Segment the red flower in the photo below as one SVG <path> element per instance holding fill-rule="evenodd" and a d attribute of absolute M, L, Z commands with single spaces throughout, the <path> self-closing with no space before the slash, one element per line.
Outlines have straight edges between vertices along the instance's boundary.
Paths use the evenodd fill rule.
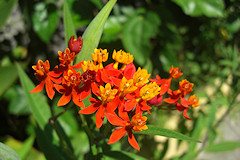
<path fill-rule="evenodd" d="M 107 116 L 108 121 L 113 125 L 120 126 L 116 128 L 116 129 L 110 136 L 108 144 L 112 144 L 116 142 L 121 139 L 121 138 L 127 134 L 128 134 L 128 140 L 131 146 L 138 150 L 140 150 L 140 148 L 133 134 L 132 130 L 134 130 L 136 132 L 148 129 L 148 128 L 146 125 L 146 123 L 147 117 L 143 116 L 143 117 L 138 114 L 137 114 L 132 117 L 132 121 L 128 120 L 124 120 L 118 117 L 116 114 L 108 113 Z"/>

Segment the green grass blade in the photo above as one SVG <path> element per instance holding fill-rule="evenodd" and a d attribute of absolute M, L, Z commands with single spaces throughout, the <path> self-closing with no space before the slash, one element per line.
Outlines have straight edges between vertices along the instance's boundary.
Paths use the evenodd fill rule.
<path fill-rule="evenodd" d="M 85 60 L 91 60 L 91 53 L 93 53 L 94 49 L 98 47 L 99 42 L 103 31 L 104 25 L 113 7 L 117 0 L 110 0 L 98 14 L 92 21 L 87 28 L 83 35 L 83 47 L 80 53 L 78 54 L 76 62 L 78 63 L 79 62 Z"/>
<path fill-rule="evenodd" d="M 72 18 L 71 13 L 69 9 L 69 7 L 67 1 L 68 0 L 64 0 L 63 9 L 63 20 L 64 24 L 65 40 L 66 46 L 68 46 L 68 42 L 71 36 L 74 36 L 72 35 L 76 36 L 76 34 Z"/>
<path fill-rule="evenodd" d="M 186 140 L 196 142 L 200 142 L 200 141 L 190 137 L 174 131 L 166 129 L 151 125 L 148 125 L 148 129 L 146 130 L 141 131 L 139 132 L 135 132 L 135 134 L 140 134 L 155 135 L 166 136 L 164 137 L 174 138 L 182 140 Z"/>
<path fill-rule="evenodd" d="M 204 150 L 208 152 L 223 152 L 235 150 L 235 149 L 240 148 L 240 142 L 230 141 L 226 142 L 221 142 L 216 144 L 212 144 L 206 148 Z"/>

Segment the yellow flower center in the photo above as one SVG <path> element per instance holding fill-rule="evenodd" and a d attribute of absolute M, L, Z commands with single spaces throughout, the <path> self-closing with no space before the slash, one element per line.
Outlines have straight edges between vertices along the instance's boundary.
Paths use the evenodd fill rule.
<path fill-rule="evenodd" d="M 94 71 L 97 72 L 99 68 L 98 65 L 97 65 L 93 63 L 95 62 L 91 61 L 87 60 L 89 61 L 83 61 L 82 66 L 83 73 L 84 72 L 88 70 Z"/>
<path fill-rule="evenodd" d="M 141 69 L 140 66 L 133 76 L 133 83 L 138 87 L 140 87 L 149 82 L 148 78 L 150 77 L 150 74 L 148 74 L 146 69 Z"/>
<path fill-rule="evenodd" d="M 132 117 L 132 121 L 130 123 L 131 126 L 134 131 L 136 132 L 148 129 L 148 126 L 147 128 L 146 123 L 147 117 L 143 116 L 140 116 L 140 114 L 137 114 Z"/>
<path fill-rule="evenodd" d="M 114 68 L 117 69 L 118 69 L 118 63 L 120 63 L 124 64 L 122 68 L 123 69 L 125 68 L 126 64 L 132 63 L 134 58 L 132 57 L 134 56 L 129 53 L 124 52 L 126 51 L 121 50 L 116 52 L 116 50 L 114 50 L 113 53 L 112 58 L 117 62 L 114 64 Z"/>
<path fill-rule="evenodd" d="M 111 86 L 108 82 L 105 86 L 105 88 L 102 86 L 100 86 L 100 93 L 101 99 L 103 103 L 104 104 L 105 104 L 112 101 L 115 97 L 118 91 L 117 89 L 111 89 Z"/>
<path fill-rule="evenodd" d="M 160 93 L 160 89 L 162 89 L 155 83 L 157 82 L 152 82 L 144 86 L 140 89 L 140 95 L 142 99 L 148 101 L 150 100 L 156 96 Z"/>
<path fill-rule="evenodd" d="M 124 77 L 123 77 L 120 84 L 119 89 L 121 91 L 119 95 L 121 97 L 122 97 L 127 94 L 134 92 L 137 88 L 138 87 L 134 86 L 133 81 L 133 79 L 128 80 Z"/>

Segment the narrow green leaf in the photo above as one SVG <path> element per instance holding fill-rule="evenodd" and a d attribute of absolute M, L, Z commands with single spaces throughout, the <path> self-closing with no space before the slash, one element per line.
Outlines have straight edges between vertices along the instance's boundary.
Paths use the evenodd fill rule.
<path fill-rule="evenodd" d="M 91 53 L 93 53 L 94 49 L 97 48 L 102 34 L 104 25 L 113 7 L 117 0 L 110 0 L 98 14 L 92 21 L 87 28 L 83 35 L 83 47 L 80 53 L 78 54 L 76 62 L 78 63 L 79 62 L 85 60 L 90 60 L 91 58 Z"/>
<path fill-rule="evenodd" d="M 212 144 L 206 148 L 205 147 L 205 151 L 210 152 L 222 152 L 236 150 L 234 149 L 240 148 L 240 142 L 230 141 L 226 142 L 221 142 L 216 144 Z"/>
<path fill-rule="evenodd" d="M 124 159 L 125 160 L 146 160 L 145 158 L 129 152 L 121 151 L 107 151 L 109 152 L 104 152 L 103 155 L 104 156 L 110 157 L 114 159 L 120 160 Z"/>
<path fill-rule="evenodd" d="M 135 132 L 135 134 L 142 134 L 155 135 L 166 136 L 164 137 L 174 138 L 182 140 L 186 140 L 196 142 L 200 142 L 200 141 L 190 137 L 174 131 L 166 129 L 151 125 L 148 125 L 148 129 L 146 130 L 141 131 L 139 132 Z"/>
<path fill-rule="evenodd" d="M 23 145 L 17 152 L 21 158 L 22 159 L 26 159 L 27 155 L 30 151 L 33 145 L 35 139 L 35 135 L 30 136 L 26 141 L 25 139 L 25 142 L 23 144 Z"/>
<path fill-rule="evenodd" d="M 0 32 L 2 28 L 5 24 L 7 20 L 11 13 L 11 12 L 17 1 L 18 0 L 1 0 L 0 3 Z"/>
<path fill-rule="evenodd" d="M 0 79 L 0 97 L 4 92 L 4 90 L 5 92 L 7 88 L 8 89 L 16 79 L 18 75 L 16 71 L 16 66 L 14 65 L 10 66 L 4 67 L 0 67 L 0 76 L 1 74 Z"/>
<path fill-rule="evenodd" d="M 36 93 L 30 94 L 30 91 L 34 88 L 34 84 L 32 82 L 28 77 L 19 64 L 17 64 L 17 68 L 22 86 L 24 90 L 26 98 L 33 115 L 35 119 L 38 123 L 41 129 L 44 129 L 45 125 L 47 124 L 49 119 L 51 116 L 50 108 L 45 97 L 43 97 L 40 93 Z"/>
<path fill-rule="evenodd" d="M 72 35 L 76 36 L 76 34 L 72 18 L 71 13 L 69 9 L 69 7 L 67 1 L 68 0 L 64 0 L 63 9 L 63 20 L 64 24 L 65 40 L 66 46 L 68 46 L 68 42 L 71 36 L 74 36 Z"/>
<path fill-rule="evenodd" d="M 6 145 L 0 142 L 0 156 L 1 160 L 21 160 L 21 159 L 15 151 Z"/>

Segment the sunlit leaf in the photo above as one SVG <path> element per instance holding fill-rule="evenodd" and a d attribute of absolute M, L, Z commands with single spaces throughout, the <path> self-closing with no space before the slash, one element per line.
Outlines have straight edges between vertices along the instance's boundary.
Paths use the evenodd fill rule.
<path fill-rule="evenodd" d="M 5 24 L 12 11 L 12 10 L 15 5 L 17 1 L 18 0 L 1 0 L 0 3 L 0 32 L 2 28 Z"/>
<path fill-rule="evenodd" d="M 17 153 L 12 149 L 6 145 L 0 142 L 0 154 L 1 160 L 21 160 L 21 159 Z"/>
<path fill-rule="evenodd" d="M 98 14 L 92 21 L 87 28 L 83 35 L 83 47 L 80 53 L 78 54 L 76 63 L 84 60 L 90 60 L 91 58 L 91 53 L 93 53 L 94 49 L 98 47 L 99 42 L 102 35 L 104 25 L 113 7 L 117 0 L 110 0 Z"/>
<path fill-rule="evenodd" d="M 185 14 L 192 16 L 200 16 L 204 15 L 210 17 L 222 17 L 224 12 L 224 1 L 222 0 L 171 0 L 180 6 L 183 10 Z"/>
<path fill-rule="evenodd" d="M 158 126 L 148 125 L 148 129 L 146 130 L 144 130 L 139 132 L 135 132 L 135 134 L 142 134 L 153 135 L 157 135 L 166 137 L 179 139 L 182 140 L 186 140 L 196 142 L 200 142 L 200 141 L 190 137 L 174 131 L 163 128 L 157 127 Z"/>
<path fill-rule="evenodd" d="M 18 151 L 18 153 L 21 158 L 22 159 L 26 159 L 27 155 L 30 151 L 33 145 L 35 139 L 35 135 L 30 136 L 28 139 L 26 139 L 23 144 L 23 145 Z"/>

